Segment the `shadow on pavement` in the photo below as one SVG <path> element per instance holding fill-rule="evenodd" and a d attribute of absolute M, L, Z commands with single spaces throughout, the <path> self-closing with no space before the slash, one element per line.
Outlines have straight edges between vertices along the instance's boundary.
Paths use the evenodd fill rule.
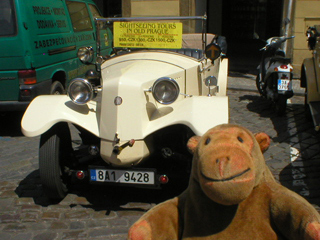
<path fill-rule="evenodd" d="M 25 112 L 6 112 L 8 113 L 4 113 L 0 114 L 0 137 L 10 136 L 13 137 L 19 136 L 23 136 L 22 132 L 21 131 L 21 120 L 24 113 Z"/>
<path fill-rule="evenodd" d="M 41 184 L 39 170 L 35 170 L 19 183 L 19 185 L 15 190 L 15 192 L 19 198 L 33 198 L 35 204 L 45 207 L 52 205 L 68 205 L 72 208 L 78 204 L 85 208 L 90 208 L 96 211 L 105 210 L 108 212 L 126 210 L 145 211 L 144 207 L 139 206 L 144 203 L 155 204 L 165 201 L 178 195 L 187 187 L 187 183 L 179 183 L 172 185 L 169 184 L 162 189 L 148 189 L 128 187 L 103 186 L 84 184 L 75 184 L 72 188 L 67 196 L 61 201 L 52 201 L 46 197 Z M 76 202 L 71 199 L 78 198 L 86 198 L 85 203 Z"/>
<path fill-rule="evenodd" d="M 229 77 L 235 77 L 247 79 L 252 79 L 252 75 L 256 75 L 257 74 L 250 73 L 250 74 L 249 76 L 248 72 L 231 71 L 230 71 L 228 74 Z"/>
<path fill-rule="evenodd" d="M 258 113 L 261 119 L 270 119 L 277 136 L 272 137 L 272 144 L 269 149 L 265 154 L 267 163 L 273 172 L 279 175 L 278 179 L 281 184 L 303 196 L 313 204 L 320 205 L 320 133 L 315 131 L 313 123 L 306 118 L 305 108 L 303 104 L 288 104 L 287 110 L 285 115 L 281 117 L 277 116 L 273 110 L 270 102 L 263 98 L 257 95 L 245 95 L 239 98 L 241 101 L 248 100 L 247 109 L 252 112 Z"/>

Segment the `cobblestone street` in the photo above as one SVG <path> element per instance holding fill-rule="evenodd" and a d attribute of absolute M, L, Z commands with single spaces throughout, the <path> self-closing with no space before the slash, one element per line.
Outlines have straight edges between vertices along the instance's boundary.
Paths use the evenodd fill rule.
<path fill-rule="evenodd" d="M 134 189 L 91 187 L 78 187 L 72 190 L 62 202 L 56 203 L 49 202 L 44 195 L 40 183 L 38 165 L 38 152 L 39 138 L 25 138 L 18 129 L 21 116 L 6 115 L 0 117 L 0 240 L 8 240 L 25 240 L 82 239 L 126 239 L 128 228 L 147 210 L 159 202 L 179 194 L 181 190 L 169 189 L 162 191 L 158 190 Z M 320 133 L 315 131 L 312 122 L 306 119 L 303 94 L 298 94 L 289 100 L 286 115 L 279 118 L 274 112 L 268 101 L 260 97 L 255 88 L 255 76 L 232 73 L 229 77 L 229 109 L 230 123 L 240 124 L 255 133 L 263 131 L 271 137 L 271 145 L 264 155 L 267 163 L 276 179 L 285 186 L 303 196 L 320 211 Z"/>

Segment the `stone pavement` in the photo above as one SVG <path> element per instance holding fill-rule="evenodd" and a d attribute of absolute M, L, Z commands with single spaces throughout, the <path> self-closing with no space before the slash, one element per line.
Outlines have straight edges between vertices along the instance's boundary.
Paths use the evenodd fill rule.
<path fill-rule="evenodd" d="M 320 199 L 320 133 L 315 131 L 312 121 L 306 118 L 304 103 L 304 89 L 300 88 L 300 84 L 299 80 L 294 80 L 293 87 L 295 96 L 288 101 L 287 111 L 285 116 L 280 117 L 275 114 L 269 101 L 259 96 L 255 86 L 255 75 L 245 74 L 245 75 L 233 72 L 229 76 L 228 92 L 230 107 L 230 122 L 243 125 L 253 132 L 265 131 L 271 138 L 271 144 L 268 150 L 264 155 L 267 163 L 276 179 L 283 185 L 298 193 L 308 199 L 319 211 Z"/>
<path fill-rule="evenodd" d="M 169 189 L 163 191 L 134 189 L 112 188 L 105 188 L 94 186 L 90 188 L 85 186 L 72 189 L 65 199 L 59 203 L 52 203 L 44 196 L 39 178 L 38 163 L 38 150 L 39 138 L 25 138 L 18 129 L 20 116 L 7 116 L 0 118 L 0 239 L 38 240 L 75 239 L 125 239 L 129 226 L 147 210 L 156 204 L 175 195 L 179 194 L 181 190 Z M 282 117 L 276 116 L 269 102 L 259 96 L 255 87 L 255 76 L 231 72 L 229 78 L 228 90 L 230 114 L 230 122 L 243 125 L 254 132 L 265 131 L 271 138 L 271 145 L 268 151 L 264 154 L 266 161 L 277 181 L 303 196 L 319 210 L 320 202 L 320 135 L 315 131 L 312 123 L 305 118 L 304 107 L 303 89 L 298 89 L 298 80 L 294 90 L 298 93 L 289 102 L 286 115 Z"/>
<path fill-rule="evenodd" d="M 252 91 L 257 92 L 256 83 L 256 75 L 250 74 L 245 74 L 238 72 L 229 72 L 228 85 L 228 89 L 231 90 L 237 90 Z M 298 79 L 293 79 L 293 88 L 294 94 L 300 96 L 304 96 L 305 89 L 300 87 L 300 80 Z"/>

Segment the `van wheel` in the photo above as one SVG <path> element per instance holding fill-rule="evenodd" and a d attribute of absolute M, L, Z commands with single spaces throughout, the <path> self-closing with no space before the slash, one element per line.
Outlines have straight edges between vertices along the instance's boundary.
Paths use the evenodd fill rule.
<path fill-rule="evenodd" d="M 70 178 L 69 170 L 68 165 L 70 166 L 72 162 L 73 156 L 72 158 L 73 149 L 72 151 L 71 138 L 70 131 L 67 123 L 58 123 L 46 132 L 41 135 L 40 142 L 39 159 L 39 163 L 40 177 L 44 191 L 49 199 L 62 200 L 66 195 L 68 191 L 68 185 Z"/>
<path fill-rule="evenodd" d="M 64 93 L 64 88 L 62 84 L 58 81 L 56 81 L 52 83 L 50 93 L 52 95 L 59 95 Z"/>

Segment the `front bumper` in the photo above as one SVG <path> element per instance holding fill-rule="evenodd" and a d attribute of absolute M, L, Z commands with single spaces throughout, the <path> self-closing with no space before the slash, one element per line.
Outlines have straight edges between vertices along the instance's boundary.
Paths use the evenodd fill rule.
<path fill-rule="evenodd" d="M 11 111 L 22 111 L 26 110 L 26 109 L 30 103 L 36 96 L 41 95 L 46 95 L 50 94 L 51 82 L 50 80 L 39 83 L 30 85 L 20 85 L 20 93 L 19 100 L 17 101 L 0 101 L 0 112 Z M 27 90 L 28 94 L 27 96 L 23 96 L 22 92 Z"/>
<path fill-rule="evenodd" d="M 51 86 L 51 80 L 47 80 L 39 83 L 28 85 L 20 85 L 20 101 L 29 101 L 29 102 L 37 96 L 42 95 L 48 95 L 50 94 Z M 28 91 L 29 93 L 29 95 L 27 96 L 23 96 L 22 92 L 24 91 Z"/>
<path fill-rule="evenodd" d="M 28 106 L 30 102 L 30 101 L 25 102 L 15 101 L 1 101 L 0 104 L 0 112 L 18 111 L 24 111 Z"/>

